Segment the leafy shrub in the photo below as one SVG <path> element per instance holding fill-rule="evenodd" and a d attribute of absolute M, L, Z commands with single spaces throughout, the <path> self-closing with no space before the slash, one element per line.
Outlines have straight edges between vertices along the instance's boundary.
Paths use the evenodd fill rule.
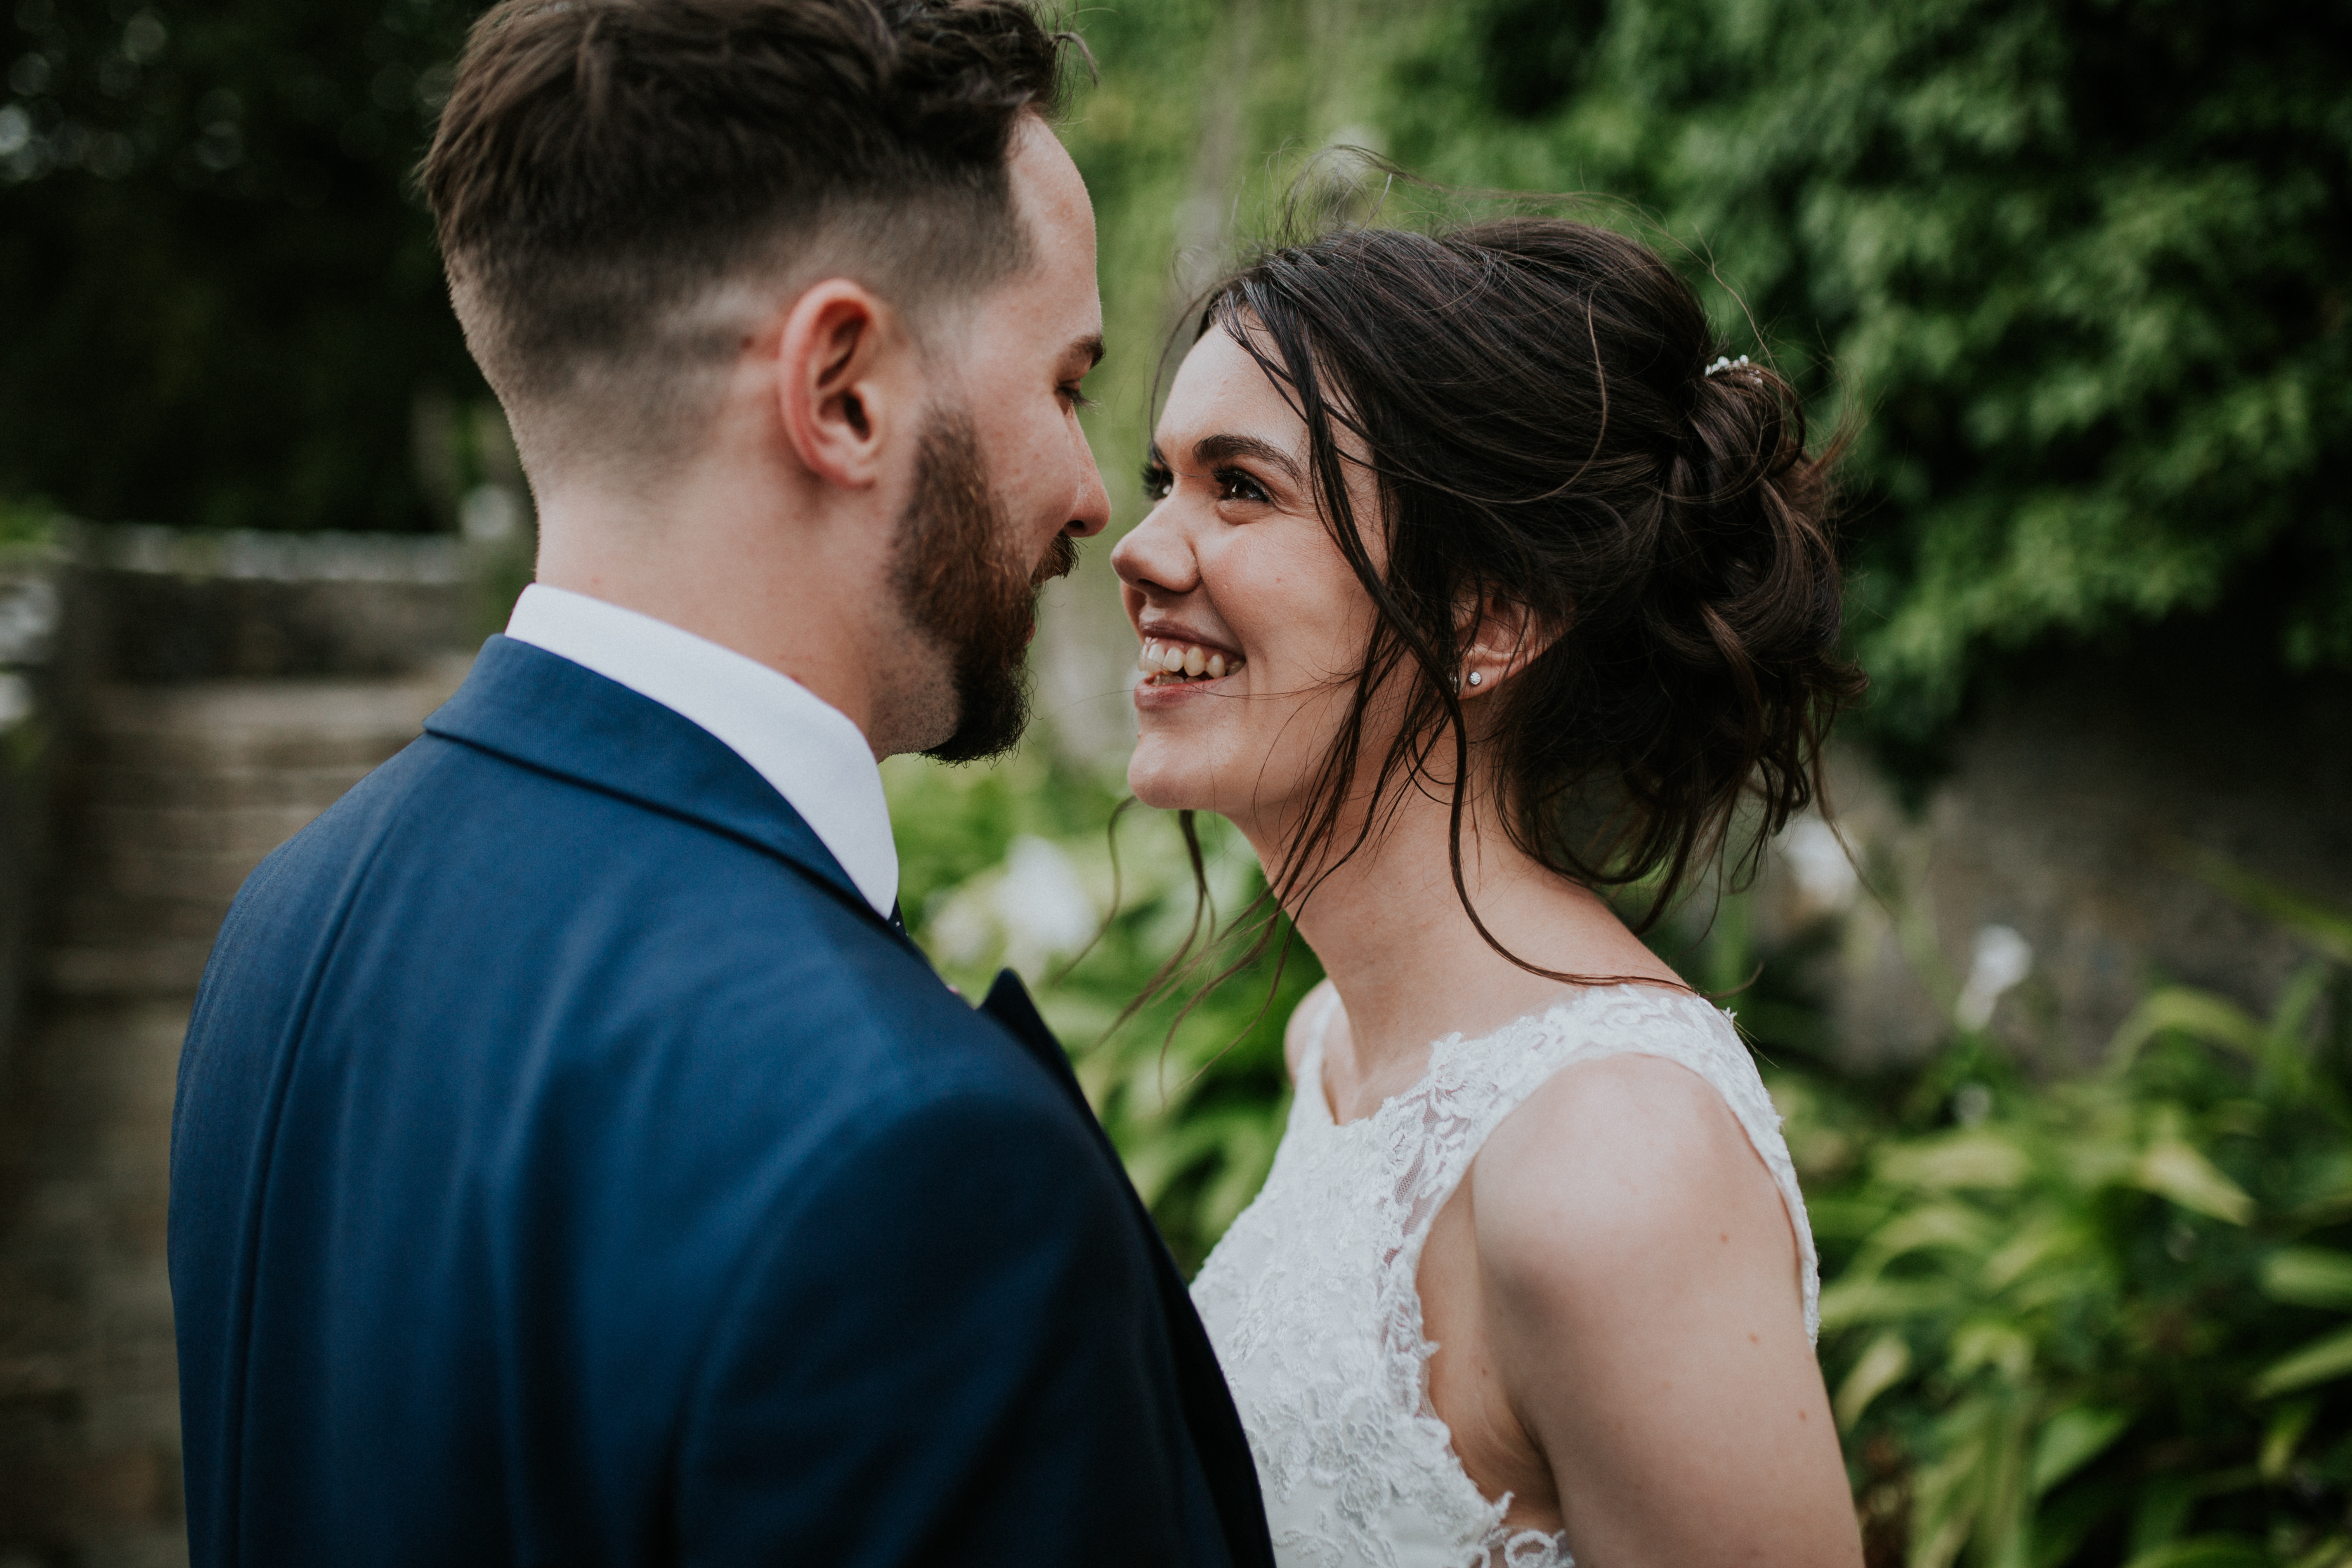
<path fill-rule="evenodd" d="M 2118 1563 L 2133 1568 L 2352 1563 L 2352 921 L 2253 889 L 2319 951 L 2262 1020 L 2200 991 L 2169 987 L 2151 994 L 2115 1037 L 2105 1071 L 2083 1080 L 2035 1086 L 1977 1037 L 1964 1037 L 1923 1072 L 1873 1085 L 1797 1069 L 1773 1075 L 1824 1257 L 1822 1351 L 1876 1563 L 2013 1568 Z"/>
<path fill-rule="evenodd" d="M 1766 1047 L 1767 1080 L 1784 1113 L 1824 1261 L 1822 1352 L 1874 1567 L 2231 1568 L 2238 1564 L 2352 1565 L 2352 921 L 2210 864 L 2207 875 L 2295 931 L 2315 952 L 2264 1018 L 2188 987 L 2155 990 L 2117 1033 L 2102 1072 L 2038 1084 L 1976 1032 L 1922 1067 L 1873 1079 L 1828 1068 L 1826 1027 L 1775 963 L 1735 1000 L 1744 1028 Z M 902 759 L 886 769 L 902 852 L 902 885 L 919 939 L 969 994 L 1008 961 L 1029 979 L 1181 1263 L 1192 1269 L 1265 1179 L 1288 1105 L 1279 1027 L 1318 972 L 1300 946 L 1276 982 L 1271 959 L 1251 967 L 1180 1021 L 1172 997 L 1113 1027 L 1192 928 L 1192 873 L 1172 821 L 1130 811 L 1110 849 L 1115 789 L 1034 749 L 996 767 L 954 770 Z M 1700 984 L 1729 990 L 1750 976 L 1747 903 L 1733 897 L 1703 927 L 1667 933 L 1668 955 Z M 1264 887 L 1247 847 L 1213 818 L 1202 820 L 1203 866 L 1218 910 L 1231 913 Z"/>

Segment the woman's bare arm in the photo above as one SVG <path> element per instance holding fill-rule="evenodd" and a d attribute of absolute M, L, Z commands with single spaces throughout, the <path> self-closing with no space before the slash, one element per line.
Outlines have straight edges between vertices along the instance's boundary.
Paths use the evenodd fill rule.
<path fill-rule="evenodd" d="M 1514 1411 L 1555 1477 L 1570 1546 L 1578 1561 L 1612 1568 L 1859 1568 L 1863 1554 L 1843 1465 L 1819 1366 L 1804 1331 L 1794 1236 L 1777 1186 L 1721 1097 L 1697 1076 L 1662 1058 L 1625 1056 L 1566 1069 L 1498 1127 L 1477 1156 L 1475 1226 L 1485 1331 Z"/>

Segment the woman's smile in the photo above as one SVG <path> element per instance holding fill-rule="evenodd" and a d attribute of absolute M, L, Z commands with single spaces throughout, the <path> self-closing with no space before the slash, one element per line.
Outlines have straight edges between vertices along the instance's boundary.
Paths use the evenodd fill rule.
<path fill-rule="evenodd" d="M 1242 668 L 1245 661 L 1242 652 L 1226 643 L 1162 617 L 1151 617 L 1139 628 L 1144 643 L 1138 655 L 1138 667 L 1147 678 L 1142 684 L 1157 689 L 1182 685 L 1200 685 L 1220 680 Z"/>
<path fill-rule="evenodd" d="M 1136 662 L 1144 678 L 1135 687 L 1135 700 L 1139 710 L 1157 710 L 1202 694 L 1239 675 L 1245 663 L 1241 655 L 1189 637 L 1147 635 Z"/>

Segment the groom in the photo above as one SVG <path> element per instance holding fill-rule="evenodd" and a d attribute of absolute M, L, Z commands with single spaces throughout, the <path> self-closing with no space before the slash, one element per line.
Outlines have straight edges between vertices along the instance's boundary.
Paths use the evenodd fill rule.
<path fill-rule="evenodd" d="M 935 977 L 895 917 L 896 858 L 875 759 L 897 752 L 976 759 L 1015 741 L 1035 593 L 1106 521 L 1107 500 L 1074 412 L 1100 344 L 1091 207 L 1076 169 L 1046 127 L 1059 47 L 1015 0 L 505 0 L 476 26 L 424 174 L 467 339 L 509 414 L 541 508 L 540 578 L 425 735 L 256 871 L 222 931 L 184 1048 L 174 1130 L 170 1234 L 195 1564 L 1265 1564 L 1272 1561 L 1244 1439 L 1181 1281 L 1051 1038 L 1009 974 L 976 1013 Z"/>

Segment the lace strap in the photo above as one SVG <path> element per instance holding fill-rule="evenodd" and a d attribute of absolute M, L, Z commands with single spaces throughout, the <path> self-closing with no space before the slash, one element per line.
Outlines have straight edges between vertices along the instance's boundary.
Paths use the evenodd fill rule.
<path fill-rule="evenodd" d="M 1325 1045 L 1331 1022 L 1339 1010 L 1341 1000 L 1335 985 L 1327 992 L 1307 1041 L 1307 1053 L 1311 1053 L 1319 1059 Z"/>
<path fill-rule="evenodd" d="M 1293 1087 L 1294 1096 L 1288 1124 L 1294 1130 L 1302 1124 L 1328 1124 L 1331 1120 L 1322 1082 L 1322 1061 L 1330 1024 L 1340 1008 L 1340 997 L 1333 986 L 1323 996 L 1317 1013 L 1306 1026 L 1304 1046 L 1299 1054 Z"/>

